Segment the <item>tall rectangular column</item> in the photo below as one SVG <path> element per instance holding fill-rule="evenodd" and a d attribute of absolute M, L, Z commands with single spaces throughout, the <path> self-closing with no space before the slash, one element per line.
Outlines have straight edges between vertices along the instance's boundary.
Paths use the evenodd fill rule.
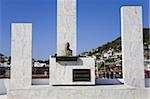
<path fill-rule="evenodd" d="M 64 56 L 65 54 L 65 45 L 68 41 L 71 49 L 74 57 L 76 54 L 76 0 L 57 0 L 57 55 L 60 56 Z"/>
<path fill-rule="evenodd" d="M 94 85 L 95 83 L 95 60 L 92 58 L 84 58 L 76 57 L 77 53 L 76 52 L 77 45 L 76 47 L 76 35 L 77 37 L 76 30 L 77 25 L 76 20 L 76 0 L 57 0 L 57 57 L 50 57 L 50 85 Z"/>
<path fill-rule="evenodd" d="M 12 35 L 11 48 L 11 79 L 10 86 L 11 84 L 11 89 L 17 89 L 29 87 L 31 86 L 32 74 L 32 24 L 30 23 L 12 23 L 11 28 Z"/>
<path fill-rule="evenodd" d="M 125 6 L 121 8 L 121 17 L 122 35 L 122 48 L 123 68 L 123 72 L 125 84 L 135 87 L 139 88 L 143 88 L 144 86 L 144 63 L 143 46 L 143 36 L 142 19 L 142 7 L 140 6 Z"/>

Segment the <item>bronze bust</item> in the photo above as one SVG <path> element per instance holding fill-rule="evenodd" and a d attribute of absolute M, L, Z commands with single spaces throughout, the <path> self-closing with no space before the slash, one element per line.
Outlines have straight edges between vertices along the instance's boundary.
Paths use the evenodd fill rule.
<path fill-rule="evenodd" d="M 72 50 L 70 49 L 70 45 L 68 41 L 65 46 L 65 56 L 72 56 Z"/>

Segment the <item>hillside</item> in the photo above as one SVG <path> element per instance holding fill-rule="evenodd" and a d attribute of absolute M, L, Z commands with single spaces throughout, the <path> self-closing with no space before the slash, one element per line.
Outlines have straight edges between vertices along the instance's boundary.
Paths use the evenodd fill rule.
<path fill-rule="evenodd" d="M 118 37 L 118 38 L 114 40 L 103 45 L 91 50 L 92 51 L 87 52 L 84 52 L 79 55 L 82 56 L 92 56 L 93 55 L 98 57 L 101 56 L 102 53 L 106 52 L 110 49 L 114 49 L 115 52 L 121 52 L 121 37 Z M 144 48 L 148 48 L 148 47 L 150 44 L 150 28 L 145 28 L 147 29 L 143 29 L 143 33 L 144 43 Z"/>

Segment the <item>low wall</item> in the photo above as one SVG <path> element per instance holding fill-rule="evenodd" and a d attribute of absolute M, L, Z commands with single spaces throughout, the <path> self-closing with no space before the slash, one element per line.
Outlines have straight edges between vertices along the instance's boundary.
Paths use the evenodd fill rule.
<path fill-rule="evenodd" d="M 6 94 L 9 89 L 9 85 L 10 79 L 0 79 L 0 95 Z M 45 79 L 44 77 L 44 79 L 40 78 L 41 79 L 32 79 L 32 84 L 35 85 L 48 85 L 49 83 L 49 79 Z"/>
<path fill-rule="evenodd" d="M 145 79 L 145 87 L 150 87 L 150 77 L 149 79 Z"/>
<path fill-rule="evenodd" d="M 6 94 L 9 89 L 9 84 L 10 82 L 9 81 L 11 80 L 7 79 L 0 79 L 0 95 Z"/>
<path fill-rule="evenodd" d="M 35 85 L 49 85 L 49 79 L 47 78 L 41 79 L 43 78 L 38 78 L 36 79 L 32 79 L 32 84 Z"/>
<path fill-rule="evenodd" d="M 0 95 L 8 93 L 7 92 L 8 89 L 9 91 L 9 81 L 11 80 L 7 79 L 0 79 Z M 39 78 L 41 79 L 33 79 L 32 82 L 33 85 L 48 85 L 49 83 L 49 79 L 43 79 Z M 145 81 L 145 85 L 146 87 L 150 87 L 150 79 L 146 79 Z M 105 81 L 105 82 L 106 84 L 109 83 Z M 104 81 L 102 82 L 100 83 L 102 84 Z M 111 81 L 109 80 L 108 80 L 109 82 Z M 113 84 L 114 84 L 114 83 L 113 82 Z M 108 86 L 109 86 L 109 85 L 108 84 Z M 116 84 L 116 86 L 117 86 L 117 85 Z"/>
<path fill-rule="evenodd" d="M 8 94 L 7 93 L 8 99 L 149 99 L 150 93 L 150 88 L 143 88 L 141 89 L 128 86 L 123 85 L 119 85 L 101 86 L 53 86 L 45 85 L 47 86 L 42 86 L 38 85 L 40 86 L 33 86 L 29 88 L 22 89 L 16 90 L 10 90 Z"/>

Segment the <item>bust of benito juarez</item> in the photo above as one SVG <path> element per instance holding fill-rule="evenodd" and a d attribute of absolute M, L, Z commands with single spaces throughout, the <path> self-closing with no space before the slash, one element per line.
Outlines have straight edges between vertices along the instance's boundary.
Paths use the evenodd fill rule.
<path fill-rule="evenodd" d="M 70 45 L 68 41 L 65 45 L 65 56 L 72 56 L 72 50 L 70 49 Z"/>

